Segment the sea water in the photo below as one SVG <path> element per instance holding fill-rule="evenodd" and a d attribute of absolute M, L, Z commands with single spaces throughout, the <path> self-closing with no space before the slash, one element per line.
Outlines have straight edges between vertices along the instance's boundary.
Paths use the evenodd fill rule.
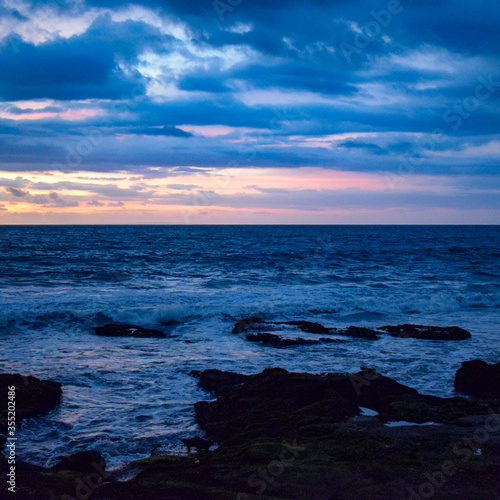
<path fill-rule="evenodd" d="M 44 417 L 23 421 L 18 433 L 18 457 L 42 465 L 53 465 L 59 456 L 87 449 L 100 451 L 112 467 L 149 455 L 154 448 L 179 452 L 183 447 L 178 439 L 200 433 L 194 420 L 193 403 L 214 397 L 197 386 L 189 371 L 216 368 L 251 374 L 273 366 L 308 372 L 354 372 L 365 365 L 428 394 L 452 396 L 454 374 L 463 360 L 478 358 L 491 362 L 500 360 L 500 227 L 494 226 L 0 226 L 0 373 L 17 372 L 63 383 L 62 405 Z M 255 314 L 270 321 L 311 320 L 329 327 L 363 326 L 370 327 L 406 323 L 463 327 L 472 333 L 470 340 L 444 342 L 383 336 L 379 341 L 346 338 L 347 342 L 276 349 L 249 342 L 231 331 L 236 320 Z M 91 327 L 121 321 L 165 331 L 167 339 L 97 337 Z M 319 337 L 301 332 L 301 337 Z"/>

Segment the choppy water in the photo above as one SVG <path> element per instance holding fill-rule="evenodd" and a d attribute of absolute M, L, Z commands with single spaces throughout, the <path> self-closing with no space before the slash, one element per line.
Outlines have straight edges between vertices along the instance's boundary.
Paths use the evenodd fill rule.
<path fill-rule="evenodd" d="M 0 371 L 29 374 L 62 382 L 64 394 L 61 406 L 45 417 L 25 421 L 19 431 L 18 456 L 40 464 L 52 464 L 57 456 L 89 448 L 101 451 L 112 466 L 147 455 L 157 446 L 180 451 L 179 438 L 196 433 L 192 403 L 209 397 L 188 374 L 192 369 L 220 368 L 253 374 L 271 365 L 312 372 L 355 371 L 361 366 L 375 366 L 380 372 L 427 393 L 451 395 L 454 372 L 463 360 L 479 357 L 491 361 L 500 360 L 500 228 L 496 226 L 138 226 L 4 226 L 0 228 Z M 353 340 L 347 343 L 274 350 L 251 343 L 230 332 L 236 319 L 257 313 L 271 320 L 311 319 L 332 327 L 377 326 L 407 322 L 468 328 L 474 337 L 466 342 L 440 342 L 386 337 L 379 341 Z M 95 336 L 91 327 L 114 320 L 163 329 L 170 337 L 166 339 L 105 338 Z M 158 322 L 179 321 L 166 326 Z"/>

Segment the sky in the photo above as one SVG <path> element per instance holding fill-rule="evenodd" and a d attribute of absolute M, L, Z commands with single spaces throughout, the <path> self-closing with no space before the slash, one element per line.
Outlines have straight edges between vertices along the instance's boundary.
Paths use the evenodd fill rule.
<path fill-rule="evenodd" d="M 138 3 L 119 0 L 0 0 L 0 224 L 500 224 L 500 5 L 497 0 L 475 2 L 460 0 L 151 0 Z"/>

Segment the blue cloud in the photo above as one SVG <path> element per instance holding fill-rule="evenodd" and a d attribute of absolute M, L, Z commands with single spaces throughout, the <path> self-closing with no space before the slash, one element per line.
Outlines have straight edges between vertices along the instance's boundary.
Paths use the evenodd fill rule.
<path fill-rule="evenodd" d="M 2 170 L 47 169 L 53 164 L 99 171 L 126 170 L 143 174 L 145 165 L 163 167 L 248 167 L 313 166 L 358 171 L 397 171 L 401 164 L 412 162 L 414 172 L 430 174 L 456 173 L 489 174 L 497 169 L 495 155 L 462 155 L 468 145 L 481 146 L 497 137 L 500 114 L 499 4 L 489 0 L 476 4 L 449 0 L 412 2 L 401 0 L 397 12 L 387 15 L 390 3 L 386 0 L 370 2 L 339 0 L 295 0 L 288 2 L 272 0 L 245 0 L 238 5 L 221 0 L 227 6 L 222 17 L 212 1 L 144 0 L 140 14 L 124 15 L 126 6 L 138 3 L 119 0 L 87 0 L 85 4 L 60 1 L 58 14 L 68 19 L 97 8 L 98 15 L 82 33 L 66 37 L 54 32 L 44 43 L 23 39 L 14 31 L 0 42 L 0 99 L 7 101 L 0 110 L 0 138 Z M 56 116 L 32 121 L 7 119 L 44 112 L 57 114 L 87 106 L 100 114 L 68 122 Z M 52 1 L 36 0 L 31 11 L 0 9 L 0 16 L 29 24 L 36 10 Z M 183 131 L 181 125 L 232 127 L 227 136 L 204 136 Z M 318 143 L 313 139 L 345 133 L 370 133 L 370 137 Z M 88 156 L 77 153 L 96 133 L 100 140 Z M 23 106 L 15 101 L 54 99 L 43 108 Z M 117 22 L 105 8 L 125 19 Z M 151 88 L 154 81 L 160 89 L 157 95 Z M 434 130 L 442 131 L 438 142 L 434 137 Z M 348 58 L 344 52 L 347 45 L 353 50 Z"/>

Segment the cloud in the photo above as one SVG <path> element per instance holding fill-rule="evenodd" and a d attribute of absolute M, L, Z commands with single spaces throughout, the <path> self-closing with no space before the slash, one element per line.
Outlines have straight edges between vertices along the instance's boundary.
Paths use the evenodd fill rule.
<path fill-rule="evenodd" d="M 189 184 L 168 184 L 166 187 L 170 189 L 179 190 L 192 190 L 199 187 L 200 186 Z"/>
<path fill-rule="evenodd" d="M 122 0 L 51 1 L 35 0 L 0 8 L 0 169 L 6 172 L 55 171 L 66 174 L 77 171 L 114 172 L 144 180 L 204 172 L 214 168 L 269 168 L 313 166 L 343 171 L 422 174 L 438 176 L 488 176 L 497 171 L 496 144 L 500 114 L 500 4 L 489 0 L 480 3 L 424 0 L 417 2 L 400 0 L 400 8 L 388 14 L 388 1 L 304 0 L 285 2 L 258 0 L 228 3 L 222 11 L 210 1 L 146 0 L 140 4 Z M 51 203 L 84 203 L 152 199 L 158 195 L 156 187 L 129 187 L 86 181 L 87 199 L 50 198 L 50 192 L 79 189 L 67 180 L 65 185 L 45 186 L 48 193 L 31 199 Z M 6 197 L 29 199 L 27 189 L 38 189 L 6 174 L 0 180 L 0 186 L 17 190 L 3 193 Z M 272 196 L 281 203 L 287 203 L 289 192 L 253 185 L 253 196 Z M 314 195 L 301 194 L 296 200 L 314 207 Z M 198 187 L 187 183 L 188 188 L 169 187 L 180 196 Z"/>
<path fill-rule="evenodd" d="M 29 181 L 19 176 L 14 179 L 2 178 L 0 178 L 0 186 L 4 187 L 13 188 L 17 188 L 24 187 Z"/>
<path fill-rule="evenodd" d="M 0 47 L 0 64 L 2 68 L 2 76 L 0 80 L 0 97 L 9 101 L 46 98 L 62 100 L 97 98 L 102 99 L 118 99 L 128 95 L 139 95 L 145 92 L 146 79 L 131 65 L 138 55 L 149 46 L 159 46 L 168 42 L 165 36 L 161 36 L 154 27 L 143 23 L 135 23 L 130 21 L 119 23 L 112 22 L 108 14 L 97 18 L 85 33 L 66 39 L 59 38 L 37 45 L 25 42 L 17 35 L 12 35 L 6 39 Z"/>
<path fill-rule="evenodd" d="M 6 187 L 5 190 L 17 198 L 25 197 L 29 195 L 29 192 L 25 191 L 12 187 Z"/>
<path fill-rule="evenodd" d="M 193 135 L 178 128 L 169 126 L 164 126 L 162 127 L 149 127 L 136 128 L 130 127 L 122 130 L 127 134 L 140 135 L 155 136 L 178 137 L 190 137 Z"/>

